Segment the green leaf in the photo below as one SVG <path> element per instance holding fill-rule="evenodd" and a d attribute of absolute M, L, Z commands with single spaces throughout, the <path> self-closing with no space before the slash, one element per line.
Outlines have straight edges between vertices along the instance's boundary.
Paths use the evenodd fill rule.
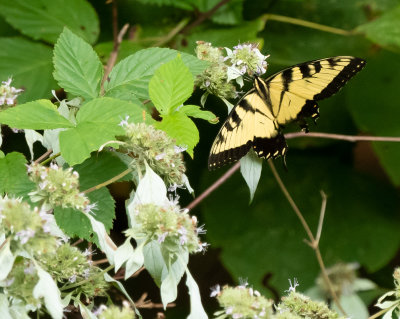
<path fill-rule="evenodd" d="M 0 158 L 0 193 L 4 194 L 5 193 L 9 195 L 9 196 L 13 195 L 16 197 L 22 197 L 26 199 L 28 198 L 28 193 L 34 189 L 34 183 L 30 181 L 27 175 L 26 163 L 27 162 L 23 154 L 15 152 L 7 154 L 4 158 Z"/>
<path fill-rule="evenodd" d="M 24 129 L 32 129 L 36 130 L 51 129 L 73 127 L 73 124 L 64 117 L 58 113 L 56 106 L 48 100 L 38 100 L 36 101 L 30 102 L 13 107 L 0 112 L 0 123 L 8 125 L 13 128 Z"/>
<path fill-rule="evenodd" d="M 211 18 L 213 22 L 221 24 L 230 25 L 237 25 L 243 21 L 242 15 L 243 7 L 243 0 L 234 0 L 230 1 L 221 7 L 213 14 Z M 199 9 L 204 12 L 209 10 L 216 6 L 220 1 L 218 0 L 211 0 L 207 1 L 203 1 L 204 5 Z"/>
<path fill-rule="evenodd" d="M 129 115 L 131 122 L 143 122 L 144 110 L 138 106 L 129 102 L 111 98 L 97 98 L 87 103 L 81 107 L 76 117 L 77 123 L 74 128 L 60 132 L 60 150 L 63 157 L 70 165 L 74 165 L 80 163 L 90 156 L 91 152 L 99 149 L 99 147 L 105 143 L 115 139 L 115 136 L 125 133 L 118 124 Z"/>
<path fill-rule="evenodd" d="M 124 59 L 130 55 L 138 51 L 147 48 L 144 44 L 139 42 L 135 42 L 131 40 L 123 40 L 120 45 L 116 63 Z M 107 42 L 102 42 L 95 45 L 94 49 L 98 55 L 103 64 L 105 65 L 110 57 L 110 55 L 114 48 L 114 41 L 109 41 Z"/>
<path fill-rule="evenodd" d="M 250 203 L 252 202 L 261 175 L 262 167 L 262 159 L 260 159 L 252 149 L 240 160 L 240 171 L 247 184 L 249 188 L 250 194 Z"/>
<path fill-rule="evenodd" d="M 149 94 L 152 101 L 157 109 L 162 115 L 167 114 L 172 112 L 190 97 L 193 91 L 194 82 L 193 77 L 189 70 L 182 61 L 179 55 L 176 58 L 160 66 L 155 72 L 149 83 Z"/>
<path fill-rule="evenodd" d="M 365 33 L 366 37 L 372 41 L 380 45 L 390 47 L 394 46 L 400 49 L 400 5 L 388 11 L 378 18 L 360 26 L 355 29 L 359 32 Z"/>
<path fill-rule="evenodd" d="M 54 56 L 53 60 L 55 69 L 54 73 L 54 77 L 57 81 L 59 85 L 67 91 L 75 95 L 84 97 L 86 99 L 92 99 L 97 97 L 100 92 L 100 86 L 103 74 L 103 67 L 97 55 L 91 46 L 78 36 L 72 32 L 67 28 L 65 28 L 58 39 L 54 49 Z"/>
<path fill-rule="evenodd" d="M 15 0 L 11 3 L 6 0 L 0 0 L 0 12 L 9 23 L 24 34 L 36 40 L 43 40 L 53 44 L 66 25 L 67 27 L 90 43 L 94 43 L 99 35 L 99 22 L 95 11 L 87 1 L 83 0 L 54 0 L 50 1 L 42 0 Z"/>
<path fill-rule="evenodd" d="M 162 6 L 171 6 L 192 11 L 195 6 L 199 4 L 197 0 L 138 0 L 144 4 L 148 4 Z"/>
<path fill-rule="evenodd" d="M 219 122 L 219 120 L 212 112 L 208 111 L 201 110 L 200 106 L 194 105 L 183 105 L 183 106 L 179 108 L 179 112 L 181 112 L 189 116 L 206 120 L 212 124 L 215 124 Z"/>
<path fill-rule="evenodd" d="M 183 114 L 179 112 L 175 112 L 168 115 L 164 115 L 162 121 L 155 124 L 156 128 L 160 129 L 164 131 L 171 137 L 175 140 L 177 145 L 187 147 L 187 151 L 193 158 L 193 150 L 199 141 L 199 133 L 197 128 L 193 121 Z"/>
<path fill-rule="evenodd" d="M 396 216 L 399 206 L 397 193 L 388 184 L 354 172 L 352 163 L 345 164 L 342 157 L 336 151 L 333 156 L 325 151 L 320 155 L 314 151 L 311 157 L 305 152 L 296 151 L 288 154 L 288 172 L 282 171 L 280 161 L 275 161 L 279 174 L 312 230 L 317 230 L 321 202 L 320 189 L 324 190 L 328 197 L 327 205 L 320 247 L 325 263 L 328 266 L 338 261 L 347 262 L 357 261 L 368 272 L 376 271 L 392 259 L 397 251 L 400 240 L 399 226 L 400 221 Z M 265 288 L 265 276 L 268 275 L 268 287 L 282 293 L 287 289 L 287 278 L 301 278 L 301 286 L 304 290 L 313 285 L 314 281 L 320 270 L 312 249 L 304 243 L 305 232 L 291 207 L 282 193 L 269 169 L 265 169 L 252 205 L 248 206 L 247 186 L 243 182 L 238 174 L 233 175 L 230 180 L 204 200 L 203 212 L 207 229 L 207 238 L 213 247 L 221 250 L 221 259 L 233 278 L 247 277 L 249 283 L 253 284 L 255 289 L 268 293 Z M 204 183 L 203 189 L 212 184 L 214 179 Z M 230 227 L 223 227 L 228 219 Z M 384 207 L 381 201 L 384 197 Z"/>
<path fill-rule="evenodd" d="M 90 188 L 106 181 L 117 175 L 127 169 L 127 166 L 114 154 L 107 152 L 102 152 L 90 158 L 81 164 L 74 166 L 74 170 L 79 173 L 80 190 L 84 191 Z M 84 214 L 77 210 L 56 208 L 55 215 L 57 223 L 69 236 L 74 237 L 76 236 L 88 240 L 94 240 L 91 237 L 93 233 L 90 221 Z M 102 223 L 108 232 L 113 226 L 113 220 L 115 217 L 115 204 L 113 199 L 107 188 L 103 188 L 90 192 L 87 195 L 91 203 L 97 203 L 96 207 L 93 211 L 95 219 Z M 130 179 L 129 174 L 120 180 Z"/>
<path fill-rule="evenodd" d="M 159 68 L 161 64 L 168 62 L 175 58 L 179 52 L 178 51 L 165 48 L 149 48 L 135 53 L 118 63 L 113 69 L 109 76 L 110 80 L 105 82 L 104 87 L 106 91 L 106 96 L 116 97 L 129 100 L 132 95 L 142 100 L 149 99 L 148 88 L 149 82 L 155 71 Z M 208 62 L 200 60 L 189 54 L 181 53 L 182 61 L 189 69 L 193 76 L 200 74 L 209 64 Z"/>
<path fill-rule="evenodd" d="M 232 27 L 222 27 L 217 29 L 201 28 L 194 29 L 192 33 L 187 38 L 187 43 L 189 44 L 178 48 L 183 51 L 188 52 L 194 52 L 196 45 L 196 41 L 203 40 L 201 41 L 211 42 L 214 47 L 232 47 L 241 43 L 250 42 L 259 43 L 262 47 L 263 39 L 257 36 L 258 32 L 264 29 L 265 22 L 260 19 L 256 19 L 255 21 L 243 22 L 238 26 Z"/>
<path fill-rule="evenodd" d="M 7 78 L 12 77 L 13 81 L 11 85 L 17 88 L 23 88 L 24 92 L 18 97 L 18 102 L 21 103 L 37 99 L 51 96 L 51 90 L 57 87 L 52 75 L 53 67 L 51 60 L 52 54 L 51 48 L 39 43 L 35 43 L 25 39 L 19 38 L 0 38 L 0 77 L 2 81 L 7 80 Z"/>
<path fill-rule="evenodd" d="M 397 55 L 389 52 L 382 52 L 369 58 L 367 67 L 352 82 L 351 92 L 348 93 L 349 104 L 352 106 L 349 109 L 359 130 L 369 135 L 382 136 L 400 136 L 400 128 L 397 120 L 400 116 L 400 101 L 398 98 L 398 74 L 392 71 L 400 68 L 400 63 Z M 400 160 L 400 142 L 374 142 L 373 147 L 380 160 L 382 166 L 394 185 L 400 185 L 400 169 L 398 164 Z M 374 89 L 366 89 L 366 82 L 369 86 Z"/>
<path fill-rule="evenodd" d="M 67 208 L 56 207 L 54 210 L 54 216 L 57 224 L 65 234 L 71 237 L 78 237 L 89 241 L 93 241 L 92 235 L 93 231 L 89 219 L 80 211 L 71 208 Z"/>

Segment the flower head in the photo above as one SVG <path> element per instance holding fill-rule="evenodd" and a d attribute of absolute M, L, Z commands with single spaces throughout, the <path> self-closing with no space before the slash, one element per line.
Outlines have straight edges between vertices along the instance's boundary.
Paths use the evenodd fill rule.
<path fill-rule="evenodd" d="M 190 217 L 186 210 L 183 210 L 174 203 L 169 202 L 164 206 L 158 206 L 154 204 L 145 204 L 137 206 L 135 215 L 134 226 L 126 232 L 134 238 L 144 238 L 150 241 L 154 240 L 161 244 L 166 246 L 170 250 L 178 251 L 183 248 L 192 253 L 202 250 L 206 247 L 200 240 L 198 236 L 197 225 L 197 220 L 195 221 Z"/>
<path fill-rule="evenodd" d="M 71 169 L 64 169 L 55 164 L 51 164 L 50 167 L 47 167 L 36 164 L 31 164 L 28 168 L 29 177 L 37 186 L 36 190 L 30 193 L 32 201 L 42 201 L 46 204 L 49 204 L 51 207 L 58 206 L 65 208 L 69 207 L 86 212 L 93 210 L 96 206 L 96 204 L 91 204 L 88 198 L 84 194 L 79 191 L 79 174 Z"/>
<path fill-rule="evenodd" d="M 0 85 L 0 106 L 3 105 L 12 106 L 16 104 L 16 100 L 18 96 L 23 90 L 21 89 L 15 89 L 17 88 L 11 86 L 12 78 L 10 78 L 6 81 L 2 81 L 2 85 Z"/>
<path fill-rule="evenodd" d="M 122 125 L 125 130 L 125 135 L 119 138 L 124 143 L 119 148 L 131 157 L 132 161 L 131 165 L 137 170 L 138 166 L 143 173 L 145 170 L 145 162 L 159 175 L 163 178 L 167 185 L 180 185 L 184 184 L 184 173 L 186 169 L 181 152 L 186 148 L 176 146 L 174 140 L 169 137 L 164 131 L 156 129 L 151 125 L 143 123 L 136 124 L 132 123 Z"/>

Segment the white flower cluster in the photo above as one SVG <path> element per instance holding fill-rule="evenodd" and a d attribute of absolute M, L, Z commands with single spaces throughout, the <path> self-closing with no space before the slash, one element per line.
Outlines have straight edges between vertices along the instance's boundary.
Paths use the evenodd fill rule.
<path fill-rule="evenodd" d="M 15 105 L 16 101 L 17 96 L 24 90 L 20 89 L 16 89 L 15 87 L 10 86 L 11 82 L 12 82 L 12 78 L 10 78 L 6 81 L 2 81 L 2 85 L 0 87 L 0 105 L 6 105 L 10 106 Z"/>

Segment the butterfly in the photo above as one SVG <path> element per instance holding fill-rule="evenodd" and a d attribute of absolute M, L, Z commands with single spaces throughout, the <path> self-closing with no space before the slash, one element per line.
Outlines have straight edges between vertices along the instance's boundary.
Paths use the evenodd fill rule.
<path fill-rule="evenodd" d="M 316 101 L 324 99 L 338 92 L 347 82 L 351 78 L 365 66 L 365 60 L 350 56 L 337 56 L 328 58 L 306 62 L 289 67 L 265 79 L 255 76 L 253 88 L 244 95 L 232 110 L 221 128 L 212 145 L 208 161 L 208 166 L 210 170 L 218 168 L 228 163 L 236 161 L 248 153 L 251 147 L 259 157 L 267 159 L 285 155 L 287 151 L 287 145 L 281 128 L 288 123 L 296 121 L 302 129 L 308 132 L 307 117 L 316 120 L 319 116 L 319 108 Z"/>

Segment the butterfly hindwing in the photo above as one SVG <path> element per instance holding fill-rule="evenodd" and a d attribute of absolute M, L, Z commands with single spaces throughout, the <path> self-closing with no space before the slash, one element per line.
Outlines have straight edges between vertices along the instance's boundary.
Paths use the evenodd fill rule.
<path fill-rule="evenodd" d="M 210 169 L 215 169 L 227 163 L 235 161 L 244 156 L 253 145 L 258 156 L 263 157 L 269 157 L 273 155 L 269 150 L 271 148 L 265 148 L 261 140 L 254 144 L 255 138 L 266 139 L 270 140 L 279 134 L 274 123 L 274 118 L 264 100 L 259 96 L 255 90 L 252 90 L 244 96 L 234 108 L 221 128 L 212 146 L 208 163 Z"/>

